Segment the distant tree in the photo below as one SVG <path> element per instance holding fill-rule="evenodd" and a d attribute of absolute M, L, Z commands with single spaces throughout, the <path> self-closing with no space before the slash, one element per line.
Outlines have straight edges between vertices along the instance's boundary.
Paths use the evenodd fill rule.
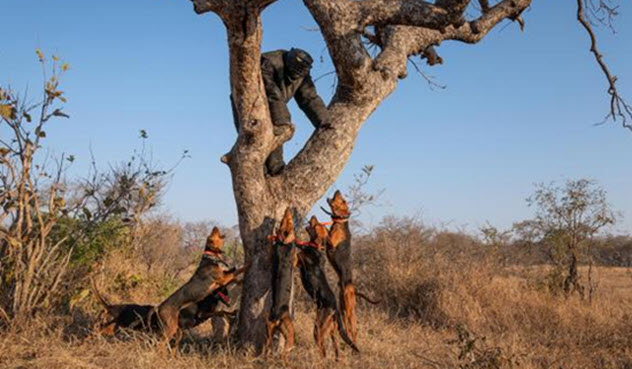
<path fill-rule="evenodd" d="M 560 267 L 565 266 L 567 273 L 562 282 L 563 289 L 568 295 L 576 291 L 583 299 L 584 295 L 584 287 L 580 280 L 578 269 L 579 258 L 589 245 L 591 238 L 607 225 L 614 224 L 616 220 L 616 215 L 607 201 L 605 191 L 594 181 L 586 179 L 567 180 L 564 186 L 538 184 L 534 193 L 526 200 L 528 205 L 536 208 L 535 218 L 516 224 L 515 227 L 523 237 L 547 247 L 551 259 Z"/>
<path fill-rule="evenodd" d="M 327 107 L 327 118 L 279 174 L 266 175 L 265 163 L 270 154 L 291 138 L 294 132 L 289 126 L 282 132 L 274 132 L 261 72 L 262 12 L 277 0 L 192 0 L 196 14 L 215 12 L 225 27 L 228 46 L 230 90 L 239 133 L 233 147 L 223 160 L 230 169 L 246 260 L 251 266 L 244 278 L 239 324 L 239 338 L 242 343 L 262 347 L 265 335 L 265 314 L 270 303 L 271 271 L 268 236 L 288 205 L 294 207 L 298 218 L 304 217 L 338 177 L 350 156 L 360 129 L 369 116 L 396 88 L 400 80 L 406 77 L 409 59 L 418 56 L 424 58 L 431 67 L 442 62 L 436 48 L 446 42 L 477 44 L 502 22 L 513 21 L 524 27 L 522 15 L 533 0 L 436 0 L 431 2 L 416 0 L 303 0 L 304 4 L 317 24 L 327 46 L 336 74 L 335 92 Z M 609 117 L 620 120 L 627 128 L 632 111 L 618 93 L 615 76 L 610 73 L 596 44 L 593 27 L 599 24 L 609 25 L 617 10 L 608 0 L 577 0 L 576 9 L 578 19 L 590 36 L 592 52 L 607 79 L 611 101 Z"/>

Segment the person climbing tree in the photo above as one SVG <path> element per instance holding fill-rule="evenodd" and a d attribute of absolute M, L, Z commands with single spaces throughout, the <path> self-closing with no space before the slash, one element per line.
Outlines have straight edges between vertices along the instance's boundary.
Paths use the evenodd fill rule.
<path fill-rule="evenodd" d="M 301 110 L 305 113 L 312 124 L 317 129 L 321 127 L 326 118 L 327 108 L 317 92 L 314 84 L 310 75 L 313 59 L 310 54 L 303 50 L 294 47 L 289 50 L 276 50 L 261 54 L 261 65 L 262 75 L 275 134 L 277 135 L 288 126 L 292 126 L 291 116 L 287 104 L 290 99 L 294 98 Z M 284 168 L 285 164 L 283 157 L 283 147 L 280 146 L 270 154 L 266 161 L 266 169 L 269 175 L 276 175 Z M 233 114 L 235 126 L 239 130 L 238 119 L 233 102 Z"/>

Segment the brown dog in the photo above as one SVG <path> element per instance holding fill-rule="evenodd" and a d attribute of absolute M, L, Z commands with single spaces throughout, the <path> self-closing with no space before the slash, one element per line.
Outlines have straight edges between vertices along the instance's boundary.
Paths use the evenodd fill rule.
<path fill-rule="evenodd" d="M 290 314 L 289 307 L 292 290 L 292 277 L 295 259 L 295 232 L 291 209 L 288 207 L 280 224 L 273 239 L 272 252 L 273 256 L 272 283 L 272 306 L 267 321 L 267 337 L 265 347 L 265 354 L 269 354 L 274 335 L 278 329 L 285 338 L 285 350 L 283 354 L 283 359 L 287 364 L 287 357 L 293 346 L 294 340 L 294 329 Z"/>
<path fill-rule="evenodd" d="M 175 335 L 178 330 L 179 311 L 204 299 L 217 289 L 227 285 L 246 270 L 248 266 L 235 270 L 236 268 L 226 269 L 228 266 L 221 256 L 224 239 L 217 227 L 214 227 L 210 235 L 207 240 L 202 258 L 198 267 L 189 281 L 184 284 L 157 307 L 157 311 L 164 338 L 167 343 Z"/>
<path fill-rule="evenodd" d="M 333 198 L 327 200 L 331 210 L 332 225 L 329 232 L 329 239 L 327 243 L 327 256 L 339 278 L 340 296 L 339 300 L 346 328 L 355 343 L 357 339 L 356 294 L 353 282 L 352 270 L 351 247 L 351 234 L 348 222 L 350 215 L 348 204 L 339 191 L 336 191 Z"/>
<path fill-rule="evenodd" d="M 314 332 L 314 338 L 322 356 L 326 358 L 325 339 L 331 337 L 337 361 L 339 354 L 337 336 L 337 332 L 342 338 L 355 352 L 360 352 L 353 342 L 349 337 L 345 328 L 335 295 L 328 283 L 324 270 L 325 256 L 320 252 L 325 248 L 328 237 L 328 231 L 313 215 L 309 222 L 309 226 L 305 228 L 310 236 L 310 243 L 296 242 L 301 251 L 298 255 L 298 264 L 300 269 L 301 279 L 304 288 L 316 304 L 317 310 Z"/>

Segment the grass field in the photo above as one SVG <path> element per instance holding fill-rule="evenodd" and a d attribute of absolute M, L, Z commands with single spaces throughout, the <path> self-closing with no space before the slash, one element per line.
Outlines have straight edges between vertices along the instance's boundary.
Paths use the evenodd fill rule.
<path fill-rule="evenodd" d="M 574 298 L 557 297 L 541 289 L 533 281 L 547 274 L 546 267 L 519 268 L 509 267 L 494 271 L 482 270 L 482 265 L 472 265 L 471 268 L 450 271 L 436 276 L 439 285 L 433 314 L 441 314 L 441 324 L 436 324 L 437 318 L 426 320 L 413 314 L 405 315 L 387 300 L 375 308 L 361 304 L 359 346 L 363 353 L 354 356 L 348 349 L 343 350 L 340 363 L 334 362 L 332 350 L 326 360 L 321 359 L 312 341 L 313 312 L 307 303 L 299 298 L 296 316 L 296 345 L 291 355 L 291 367 L 305 368 L 350 367 L 367 369 L 380 368 L 632 368 L 632 269 L 597 267 L 595 271 L 599 285 L 592 303 Z M 158 368 L 274 368 L 283 366 L 278 357 L 265 360 L 234 348 L 225 339 L 213 340 L 209 322 L 198 328 L 186 339 L 180 352 L 173 358 L 159 350 L 154 339 L 143 335 L 123 335 L 115 339 L 107 339 L 90 333 L 92 318 L 76 313 L 71 317 L 60 317 L 53 321 L 35 321 L 23 331 L 4 334 L 0 339 L 0 368 L 115 368 L 119 369 Z M 398 279 L 402 283 L 408 284 L 418 276 L 411 276 L 411 280 Z"/>

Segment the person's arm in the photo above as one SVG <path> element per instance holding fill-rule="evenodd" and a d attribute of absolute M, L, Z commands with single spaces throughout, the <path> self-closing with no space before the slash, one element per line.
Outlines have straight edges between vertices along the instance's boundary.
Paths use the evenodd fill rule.
<path fill-rule="evenodd" d="M 276 83 L 274 76 L 274 67 L 270 61 L 264 58 L 263 57 L 261 67 L 262 75 L 270 111 L 272 121 L 274 125 L 290 124 L 291 120 L 291 117 L 281 90 Z"/>
<path fill-rule="evenodd" d="M 323 123 L 326 120 L 328 111 L 326 106 L 318 94 L 310 75 L 307 75 L 297 90 L 294 97 L 301 110 L 305 113 L 315 128 L 319 128 Z"/>

